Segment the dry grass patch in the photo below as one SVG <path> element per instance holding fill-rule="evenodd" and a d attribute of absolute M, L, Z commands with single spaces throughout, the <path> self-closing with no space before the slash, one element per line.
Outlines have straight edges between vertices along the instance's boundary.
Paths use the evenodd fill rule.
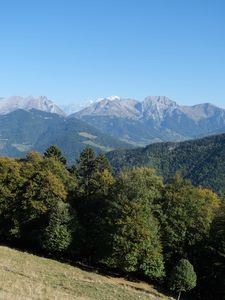
<path fill-rule="evenodd" d="M 90 300 L 94 299 L 103 300 L 134 300 L 139 299 L 143 300 L 147 299 L 154 300 L 166 300 L 168 298 L 158 292 L 151 286 L 145 283 L 130 282 L 122 278 L 115 278 L 108 276 L 103 276 L 95 273 L 84 271 L 78 268 L 52 260 L 21 252 L 5 247 L 0 246 L 0 299 L 9 300 L 13 299 L 17 300 L 21 299 L 41 299 L 68 300 L 72 299 L 83 300 Z"/>

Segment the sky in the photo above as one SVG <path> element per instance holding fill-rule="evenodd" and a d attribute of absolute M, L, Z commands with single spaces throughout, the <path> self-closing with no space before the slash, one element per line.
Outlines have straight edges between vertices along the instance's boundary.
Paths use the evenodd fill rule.
<path fill-rule="evenodd" d="M 0 0 L 0 96 L 5 97 L 17 95 L 24 96 L 37 96 L 44 95 L 59 104 L 73 103 L 77 104 L 113 95 L 141 100 L 150 95 L 165 95 L 183 105 L 191 105 L 204 102 L 210 102 L 225 108 L 225 0 L 207 0 Z"/>

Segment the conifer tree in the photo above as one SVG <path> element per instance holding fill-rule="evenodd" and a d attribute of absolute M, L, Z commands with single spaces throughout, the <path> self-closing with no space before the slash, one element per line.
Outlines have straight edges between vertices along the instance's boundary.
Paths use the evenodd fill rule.
<path fill-rule="evenodd" d="M 52 157 L 61 162 L 62 164 L 66 165 L 66 160 L 64 156 L 62 156 L 62 152 L 61 151 L 57 146 L 53 145 L 49 147 L 44 153 L 44 157 Z"/>
<path fill-rule="evenodd" d="M 49 221 L 47 226 L 44 230 L 42 241 L 42 247 L 50 253 L 53 254 L 61 254 L 65 252 L 69 247 L 72 242 L 72 234 L 75 229 L 75 222 L 73 221 L 73 217 L 70 211 L 68 204 L 61 201 L 58 201 L 51 210 L 49 216 Z"/>
<path fill-rule="evenodd" d="M 107 211 L 109 205 L 110 191 L 115 181 L 112 175 L 109 163 L 105 156 L 101 154 L 97 156 L 91 148 L 87 147 L 83 151 L 80 156 L 75 167 L 75 174 L 77 175 L 78 185 L 74 195 L 73 205 L 77 212 L 79 222 L 83 229 L 82 233 L 83 235 L 83 241 L 82 252 L 84 257 L 95 261 L 99 259 L 105 251 L 103 240 L 106 238 L 108 227 L 106 223 Z"/>

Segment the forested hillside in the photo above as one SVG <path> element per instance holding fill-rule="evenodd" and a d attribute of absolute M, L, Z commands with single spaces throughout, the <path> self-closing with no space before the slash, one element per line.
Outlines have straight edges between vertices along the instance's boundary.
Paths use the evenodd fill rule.
<path fill-rule="evenodd" d="M 224 188 L 225 176 L 225 134 L 213 136 L 200 139 L 177 143 L 160 143 L 152 144 L 144 148 L 139 148 L 127 150 L 120 150 L 111 152 L 107 154 L 108 159 L 116 172 L 126 167 L 143 166 L 147 166 L 156 169 L 158 175 L 162 175 L 166 181 L 167 181 L 178 172 L 180 172 L 184 178 L 190 179 L 195 185 L 201 185 L 213 189 L 213 190 L 222 194 L 225 190 Z"/>
<path fill-rule="evenodd" d="M 34 150 L 42 152 L 48 147 L 53 144 L 60 146 L 69 163 L 73 163 L 78 158 L 80 153 L 87 145 L 91 145 L 93 149 L 98 152 L 103 152 L 119 148 L 129 147 L 129 145 L 119 140 L 101 132 L 100 130 L 76 118 L 68 119 L 61 115 L 33 109 L 29 111 L 21 110 L 17 110 L 4 115 L 0 115 L 0 155 L 14 157 L 24 157 L 29 150 Z"/>
<path fill-rule="evenodd" d="M 193 299 L 211 300 L 218 299 L 223 299 L 225 289 L 224 280 L 225 271 L 224 254 L 225 235 L 224 231 L 225 213 L 224 200 L 208 189 L 194 186 L 188 181 L 177 175 L 166 185 L 162 178 L 156 175 L 153 169 L 145 167 L 133 168 L 124 171 L 116 175 L 112 174 L 111 166 L 105 156 L 101 154 L 96 155 L 91 148 L 84 148 L 76 164 L 69 168 L 66 165 L 66 161 L 59 149 L 53 146 L 48 149 L 41 155 L 35 152 L 31 152 L 23 159 L 0 158 L 0 243 L 12 246 L 55 258 L 97 266 L 107 271 L 143 279 L 149 282 L 155 282 L 168 289 L 176 295 L 181 292 Z"/>

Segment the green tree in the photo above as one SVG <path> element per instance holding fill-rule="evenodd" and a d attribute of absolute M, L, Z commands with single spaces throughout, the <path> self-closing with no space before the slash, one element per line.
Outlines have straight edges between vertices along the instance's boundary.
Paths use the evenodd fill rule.
<path fill-rule="evenodd" d="M 40 171 L 35 171 L 31 174 L 29 176 L 19 190 L 18 195 L 16 202 L 16 213 L 17 221 L 20 225 L 20 239 L 24 245 L 38 249 L 41 245 L 40 239 L 42 230 L 46 226 L 48 219 L 48 215 L 52 208 L 56 205 L 58 201 L 66 201 L 67 197 L 67 192 L 65 188 L 63 183 L 54 175 L 50 171 L 46 170 Z"/>
<path fill-rule="evenodd" d="M 104 154 L 100 153 L 96 158 L 96 165 L 99 172 L 101 172 L 105 170 L 108 170 L 111 174 L 112 170 L 111 166 L 108 160 Z"/>
<path fill-rule="evenodd" d="M 177 299 L 179 300 L 181 295 L 181 292 L 186 292 L 192 289 L 196 286 L 197 277 L 193 267 L 191 263 L 187 260 L 185 259 L 181 259 L 172 271 L 169 280 L 169 285 L 171 290 L 179 293 Z"/>
<path fill-rule="evenodd" d="M 162 197 L 158 199 L 159 208 L 156 213 L 161 225 L 161 231 L 165 258 L 169 267 L 176 261 L 183 257 L 198 256 L 198 245 L 205 242 L 204 241 L 209 235 L 210 228 L 215 212 L 218 207 L 220 202 L 216 194 L 206 189 L 194 187 L 190 182 L 185 180 L 179 176 L 176 176 L 170 184 L 166 185 L 163 191 Z"/>
<path fill-rule="evenodd" d="M 83 243 L 81 246 L 82 250 L 81 250 L 83 257 L 96 261 L 100 259 L 106 250 L 103 245 L 103 241 L 108 234 L 107 218 L 107 212 L 109 204 L 110 192 L 115 182 L 111 172 L 111 168 L 105 156 L 101 154 L 97 156 L 91 148 L 85 148 L 75 166 L 75 172 L 78 182 L 77 190 L 76 188 L 74 195 L 73 207 L 76 209 L 79 223 L 82 227 Z"/>
<path fill-rule="evenodd" d="M 198 273 L 200 273 L 199 284 L 199 290 L 203 299 L 215 300 L 213 299 L 224 299 L 225 291 L 225 204 L 223 201 L 222 204 L 218 210 L 216 215 L 212 223 L 209 239 L 204 245 L 203 254 L 198 261 Z"/>
<path fill-rule="evenodd" d="M 74 167 L 74 172 L 77 177 L 79 184 L 79 190 L 81 194 L 82 195 L 86 194 L 89 195 L 94 192 L 91 190 L 92 184 L 92 178 L 95 173 L 97 169 L 96 158 L 95 152 L 90 147 L 86 147 L 81 153 L 79 158 L 76 163 Z"/>
<path fill-rule="evenodd" d="M 13 239 L 18 237 L 19 231 L 19 226 L 17 218 L 17 204 L 18 194 L 20 189 L 23 185 L 25 180 L 21 174 L 21 164 L 14 159 L 8 158 L 0 158 L 0 239 L 4 241 L 9 241 Z"/>
<path fill-rule="evenodd" d="M 59 161 L 53 158 L 54 157 L 48 157 L 50 158 L 45 157 L 40 163 L 38 169 L 40 170 L 44 170 L 49 171 L 55 175 L 58 179 L 58 180 L 62 182 L 67 192 L 67 198 L 69 202 L 73 196 L 74 190 L 77 189 L 77 180 L 76 176 L 73 176 L 68 170 L 65 165 L 64 165 Z"/>
<path fill-rule="evenodd" d="M 72 215 L 68 204 L 61 201 L 58 201 L 51 210 L 49 216 L 49 221 L 47 226 L 44 230 L 42 240 L 42 247 L 50 253 L 53 254 L 63 254 L 68 249 L 72 242 L 73 232 L 75 230 L 75 226 L 74 215 Z"/>
<path fill-rule="evenodd" d="M 162 250 L 159 234 L 159 228 L 156 220 L 152 214 L 152 210 L 154 199 L 159 197 L 162 184 L 161 178 L 157 177 L 151 169 L 145 168 L 137 168 L 132 170 L 122 172 L 118 178 L 115 187 L 113 202 L 113 207 L 111 213 L 111 223 L 114 229 L 111 238 L 111 255 L 104 260 L 109 266 L 114 267 L 126 272 L 135 272 L 143 274 L 151 278 L 161 278 L 164 274 L 164 268 Z"/>
<path fill-rule="evenodd" d="M 63 164 L 66 165 L 66 160 L 64 156 L 62 156 L 62 153 L 60 149 L 54 145 L 50 146 L 44 153 L 44 157 L 52 157 L 59 161 Z"/>

